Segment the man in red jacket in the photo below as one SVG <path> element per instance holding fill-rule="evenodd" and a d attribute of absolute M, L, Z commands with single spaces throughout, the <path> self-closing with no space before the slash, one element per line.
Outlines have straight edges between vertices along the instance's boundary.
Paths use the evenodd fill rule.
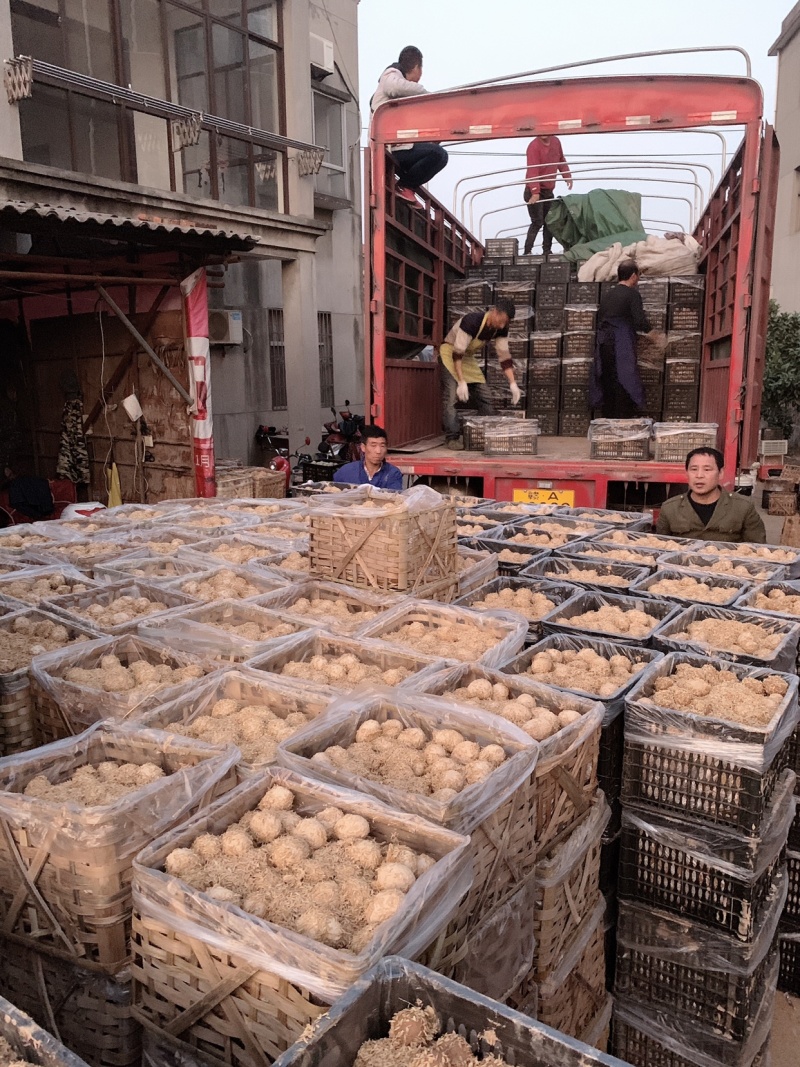
<path fill-rule="evenodd" d="M 526 203 L 531 221 L 526 238 L 524 249 L 525 256 L 531 254 L 535 240 L 539 232 L 543 227 L 543 253 L 547 256 L 552 252 L 552 235 L 546 223 L 546 218 L 550 203 L 554 198 L 554 188 L 559 172 L 564 179 L 570 191 L 573 186 L 572 174 L 564 156 L 560 140 L 556 136 L 540 135 L 530 142 L 527 149 L 527 162 L 526 183 L 523 196 Z"/>

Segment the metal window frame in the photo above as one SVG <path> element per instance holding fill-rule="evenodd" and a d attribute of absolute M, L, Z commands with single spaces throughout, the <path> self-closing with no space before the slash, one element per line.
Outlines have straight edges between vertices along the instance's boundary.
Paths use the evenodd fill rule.
<path fill-rule="evenodd" d="M 324 408 L 335 406 L 334 354 L 333 347 L 332 312 L 319 311 L 317 315 L 318 326 L 319 350 L 320 402 Z"/>
<path fill-rule="evenodd" d="M 345 181 L 345 186 L 347 190 L 349 172 L 347 160 L 346 112 L 345 107 L 346 101 L 319 88 L 312 86 L 312 138 L 316 143 L 318 136 L 314 107 L 314 97 L 319 96 L 334 104 L 339 105 L 339 113 L 342 148 L 342 153 L 344 160 L 344 165 L 340 166 L 324 159 L 319 168 L 335 174 L 343 174 Z M 345 198 L 350 199 L 346 192 Z M 325 152 L 330 151 L 326 146 Z M 323 195 L 336 195 L 326 193 Z"/>
<path fill-rule="evenodd" d="M 282 308 L 267 308 L 267 332 L 269 355 L 269 364 L 271 403 L 273 411 L 283 411 L 288 409 L 285 354 L 284 315 Z"/>

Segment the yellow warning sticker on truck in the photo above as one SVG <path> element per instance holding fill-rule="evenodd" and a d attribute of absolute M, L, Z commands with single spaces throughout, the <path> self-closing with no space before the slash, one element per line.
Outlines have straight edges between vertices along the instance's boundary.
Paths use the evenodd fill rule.
<path fill-rule="evenodd" d="M 574 506 L 575 500 L 575 490 L 556 490 L 540 488 L 525 489 L 515 488 L 513 492 L 513 502 L 518 502 L 534 504 L 545 504 Z"/>

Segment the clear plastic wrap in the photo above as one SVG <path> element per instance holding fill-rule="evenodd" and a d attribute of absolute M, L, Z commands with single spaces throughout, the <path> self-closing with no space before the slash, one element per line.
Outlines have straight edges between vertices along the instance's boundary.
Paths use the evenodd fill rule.
<path fill-rule="evenodd" d="M 488 538 L 494 538 L 498 532 L 504 528 L 504 523 L 502 519 L 496 516 L 490 516 L 482 514 L 476 514 L 470 510 L 456 516 L 456 530 L 459 541 L 463 543 L 464 539 L 477 537 Z"/>
<path fill-rule="evenodd" d="M 472 882 L 468 839 L 409 814 L 400 814 L 370 797 L 298 776 L 283 768 L 272 768 L 242 784 L 204 813 L 144 849 L 135 860 L 133 888 L 134 909 L 147 921 L 155 921 L 189 939 L 196 940 L 306 989 L 329 1004 L 343 994 L 362 973 L 384 956 L 397 952 L 412 957 L 420 953 L 447 923 Z M 358 954 L 337 950 L 253 916 L 233 905 L 221 903 L 163 872 L 165 857 L 177 847 L 186 847 L 203 832 L 219 833 L 246 812 L 255 808 L 267 789 L 279 783 L 295 793 L 295 812 L 309 816 L 331 805 L 369 820 L 373 836 L 383 841 L 396 841 L 431 855 L 438 862 L 415 882 L 395 916 L 381 924 L 371 942 Z"/>
<path fill-rule="evenodd" d="M 668 913 L 634 901 L 620 900 L 618 904 L 616 939 L 620 950 L 635 949 L 669 963 L 702 971 L 720 971 L 735 975 L 750 975 L 757 969 L 774 947 L 774 942 L 787 894 L 788 884 L 786 872 L 782 869 L 773 881 L 754 939 L 749 942 L 737 941 L 726 934 L 677 915 Z"/>
<path fill-rule="evenodd" d="M 665 858 L 674 857 L 677 870 L 680 855 L 696 862 L 709 871 L 707 877 L 721 883 L 723 875 L 741 886 L 753 888 L 781 857 L 795 810 L 794 787 L 796 779 L 793 771 L 787 769 L 780 776 L 762 824 L 760 836 L 756 838 L 746 836 L 727 826 L 704 824 L 678 816 L 624 807 L 622 814 L 623 839 L 628 831 L 634 831 L 639 838 L 647 841 L 646 853 L 658 850 Z M 704 877 L 698 874 L 696 880 Z"/>
<path fill-rule="evenodd" d="M 511 542 L 535 547 L 555 549 L 576 541 L 582 541 L 592 538 L 598 538 L 608 535 L 613 529 L 610 525 L 596 522 L 589 522 L 575 518 L 564 517 L 557 513 L 549 516 L 522 517 L 514 520 L 495 536 Z"/>
<path fill-rule="evenodd" d="M 203 558 L 204 562 L 200 569 L 205 569 L 210 566 L 219 565 L 242 567 L 256 560 L 268 566 L 275 556 L 286 549 L 281 540 L 258 537 L 243 533 L 201 540 L 184 550 Z"/>
<path fill-rule="evenodd" d="M 800 619 L 800 581 L 770 581 L 757 586 L 746 593 L 736 602 L 735 607 L 742 610 L 747 610 L 767 616 L 777 617 L 796 622 Z M 774 608 L 767 606 L 764 598 L 775 599 L 776 603 Z M 778 593 L 784 594 L 782 598 L 777 596 Z"/>
<path fill-rule="evenodd" d="M 463 955 L 457 967 L 456 979 L 470 989 L 501 1002 L 505 1000 L 529 972 L 533 965 L 536 947 L 533 924 L 527 920 L 533 910 L 535 886 L 531 879 L 509 899 L 503 903 L 467 937 L 463 949 Z"/>
<path fill-rule="evenodd" d="M 646 575 L 631 586 L 631 594 L 657 597 L 687 603 L 711 603 L 720 607 L 732 606 L 750 587 L 750 582 L 741 579 L 709 573 L 705 574 L 693 573 L 667 567 L 662 564 L 655 573 Z M 657 589 L 652 588 L 664 582 L 672 583 L 667 589 Z M 685 584 L 679 588 L 680 582 Z"/>
<path fill-rule="evenodd" d="M 555 582 L 561 581 L 587 588 L 603 591 L 618 590 L 626 593 L 635 582 L 650 574 L 649 569 L 621 563 L 603 562 L 599 560 L 565 556 L 551 555 L 535 562 L 523 570 L 522 577 L 538 577 Z"/>
<path fill-rule="evenodd" d="M 460 650 L 451 642 L 437 653 L 423 653 L 429 659 L 474 659 L 488 667 L 496 667 L 507 661 L 522 648 L 528 629 L 527 620 L 514 612 L 492 611 L 477 612 L 466 609 L 410 600 L 393 608 L 378 620 L 362 628 L 358 633 L 358 637 L 382 641 L 399 649 L 421 655 L 416 649 L 399 641 L 395 636 L 400 627 L 413 623 L 419 623 L 429 631 L 440 630 L 449 627 L 451 636 L 478 630 L 494 638 L 493 644 L 477 657 L 468 647 Z"/>
<path fill-rule="evenodd" d="M 6 1040 L 20 1060 L 44 1067 L 87 1067 L 85 1061 L 71 1051 L 51 1034 L 40 1027 L 31 1017 L 0 996 L 0 1035 Z"/>
<path fill-rule="evenodd" d="M 99 583 L 114 583 L 119 581 L 140 579 L 153 586 L 185 576 L 192 575 L 208 566 L 207 562 L 193 560 L 189 554 L 185 559 L 180 552 L 173 557 L 151 553 L 145 549 L 141 554 L 129 553 L 120 559 L 97 565 L 94 569 L 94 580 Z"/>
<path fill-rule="evenodd" d="M 60 538 L 55 537 L 49 533 L 44 523 L 36 522 L 8 526 L 0 530 L 0 552 L 13 556 L 20 556 L 32 550 L 38 552 L 48 551 L 59 547 L 62 542 Z"/>
<path fill-rule="evenodd" d="M 162 616 L 174 609 L 190 605 L 193 601 L 167 584 L 152 586 L 143 581 L 128 578 L 114 583 L 104 584 L 93 584 L 89 591 L 58 596 L 49 602 L 50 610 L 93 628 L 102 634 L 117 635 L 136 630 L 144 623 Z M 135 615 L 130 606 L 115 611 L 115 606 L 122 597 L 149 602 L 153 609 Z"/>
<path fill-rule="evenodd" d="M 356 693 L 332 703 L 324 714 L 279 747 L 278 763 L 304 775 L 332 782 L 341 787 L 368 794 L 398 810 L 405 811 L 460 833 L 467 834 L 512 796 L 517 789 L 534 774 L 540 746 L 521 730 L 496 716 L 412 691 L 400 691 L 377 688 Z M 493 744 L 503 747 L 507 759 L 482 781 L 465 787 L 449 800 L 410 792 L 336 766 L 328 761 L 318 762 L 311 756 L 334 745 L 350 747 L 360 725 L 368 719 L 384 722 L 390 718 L 423 731 L 427 743 L 437 729 L 453 729 L 482 746 Z"/>
<path fill-rule="evenodd" d="M 548 853 L 546 857 L 537 863 L 535 878 L 537 889 L 548 889 L 561 884 L 576 867 L 583 864 L 585 858 L 591 848 L 599 843 L 611 818 L 611 810 L 600 792 L 589 813 L 559 847 Z"/>
<path fill-rule="evenodd" d="M 703 546 L 712 543 L 693 539 L 670 537 L 661 534 L 626 530 L 615 530 L 593 539 L 602 544 L 610 544 L 632 548 L 641 548 L 658 549 L 661 554 L 668 552 L 697 552 L 704 551 Z"/>
<path fill-rule="evenodd" d="M 132 503 L 110 508 L 103 512 L 103 517 L 127 523 L 135 527 L 143 522 L 151 522 L 166 518 L 172 518 L 178 521 L 177 516 L 188 513 L 191 509 L 191 502 L 187 500 L 168 500 L 153 504 L 140 504 Z M 210 501 L 205 500 L 203 504 L 208 505 Z"/>
<path fill-rule="evenodd" d="M 335 637 L 323 631 L 311 630 L 289 637 L 266 653 L 253 658 L 248 664 L 252 669 L 277 676 L 291 677 L 286 669 L 289 664 L 295 662 L 309 663 L 317 655 L 338 659 L 348 654 L 354 656 L 360 665 L 377 667 L 383 676 L 382 684 L 391 684 L 385 677 L 386 672 L 403 670 L 404 674 L 395 684 L 399 687 L 406 688 L 420 672 L 444 665 L 444 660 L 436 660 L 392 647 L 378 641 L 366 640 L 360 637 Z M 314 669 L 314 683 L 323 686 L 332 696 L 349 691 L 366 679 L 361 678 L 356 682 L 348 682 L 346 678 L 337 677 L 328 681 L 320 670 Z"/>
<path fill-rule="evenodd" d="M 761 773 L 768 769 L 798 724 L 798 678 L 791 675 L 688 653 L 674 652 L 651 664 L 626 697 L 626 742 L 646 746 L 660 743 L 672 748 Z M 671 675 L 679 664 L 687 664 L 697 667 L 711 665 L 718 669 L 731 672 L 739 679 L 752 678 L 760 680 L 773 676 L 781 678 L 787 684 L 787 691 L 767 726 L 747 725 L 684 710 L 670 709 L 654 699 L 657 679 Z"/>
<path fill-rule="evenodd" d="M 105 718 L 118 721 L 134 719 L 139 713 L 171 698 L 188 689 L 200 678 L 213 671 L 213 665 L 205 664 L 193 657 L 172 651 L 131 635 L 108 637 L 36 657 L 30 668 L 31 678 L 56 708 L 58 716 L 68 724 L 73 734 Z M 112 691 L 66 680 L 65 675 L 71 668 L 100 669 L 103 657 L 115 655 L 125 666 L 141 660 L 154 665 L 166 664 L 174 668 L 188 668 L 184 673 L 193 675 L 173 684 L 163 683 L 157 686 L 153 683 L 132 689 Z"/>
<path fill-rule="evenodd" d="M 573 542 L 556 549 L 553 554 L 559 558 L 574 559 L 588 559 L 617 564 L 621 563 L 653 570 L 657 567 L 663 551 L 659 548 L 635 547 L 591 540 Z"/>
<path fill-rule="evenodd" d="M 595 419 L 590 423 L 589 436 L 590 442 L 604 440 L 625 441 L 643 438 L 649 440 L 652 434 L 653 421 L 648 418 L 635 418 L 631 419 Z"/>
<path fill-rule="evenodd" d="M 271 517 L 280 519 L 293 514 L 308 514 L 308 507 L 305 501 L 286 498 L 276 498 L 252 497 L 250 498 L 235 498 L 223 501 L 212 506 L 232 514 L 256 515 L 261 519 Z"/>
<path fill-rule="evenodd" d="M 738 560 L 766 562 L 774 563 L 786 567 L 788 579 L 800 578 L 800 550 L 789 546 L 742 542 L 698 541 L 693 550 L 708 555 L 719 555 Z"/>
<path fill-rule="evenodd" d="M 268 678 L 262 673 L 245 668 L 228 670 L 205 679 L 185 694 L 143 715 L 140 720 L 142 727 L 170 731 L 178 724 L 187 727 L 201 717 L 209 717 L 216 703 L 223 700 L 231 700 L 250 709 L 265 709 L 281 720 L 297 712 L 316 718 L 331 702 L 331 696 L 324 688 L 309 682 Z M 240 766 L 243 770 L 255 770 L 275 761 L 277 752 L 274 759 L 254 759 L 248 757 L 250 737 L 243 737 L 224 742 L 236 744 L 243 751 Z M 202 739 L 210 743 L 219 743 L 206 731 L 202 731 L 207 735 Z M 225 718 L 211 721 L 224 725 Z M 277 739 L 274 744 L 277 751 Z"/>
<path fill-rule="evenodd" d="M 46 622 L 63 628 L 68 634 L 68 643 L 50 653 L 42 653 L 42 644 L 35 645 L 36 637 L 26 630 L 22 632 L 25 643 L 24 652 L 27 662 L 22 666 L 10 671 L 0 671 L 0 720 L 7 715 L 12 721 L 20 710 L 6 706 L 14 703 L 10 698 L 13 693 L 21 693 L 29 687 L 29 670 L 33 659 L 45 654 L 54 655 L 75 643 L 85 643 L 97 639 L 99 635 L 91 626 L 85 623 L 49 612 L 44 605 L 38 608 L 28 606 L 0 615 L 0 650 L 6 653 L 8 647 L 5 643 L 5 635 L 11 632 L 19 632 L 20 620 L 25 620 L 31 624 Z M 1 665 L 7 667 L 7 662 Z"/>
<path fill-rule="evenodd" d="M 496 553 L 488 549 L 473 549 L 462 545 L 457 550 L 458 581 L 457 596 L 462 597 L 488 583 L 494 580 L 498 575 L 498 559 Z"/>
<path fill-rule="evenodd" d="M 768 562 L 736 560 L 712 555 L 706 555 L 701 552 L 690 553 L 686 552 L 668 552 L 660 557 L 659 564 L 669 568 L 700 573 L 711 572 L 721 577 L 740 577 L 754 583 L 779 582 L 786 576 L 786 570 L 784 566 Z"/>
<path fill-rule="evenodd" d="M 497 557 L 498 576 L 518 574 L 533 563 L 549 556 L 551 551 L 544 549 L 525 548 L 517 545 L 510 546 L 501 541 L 482 536 L 478 537 L 459 538 L 459 546 L 464 548 L 490 552 Z"/>
<path fill-rule="evenodd" d="M 649 645 L 656 630 L 680 609 L 672 602 L 661 602 L 657 600 L 610 594 L 580 592 L 544 617 L 542 623 L 545 634 L 563 632 L 571 633 L 590 632 L 613 642 L 630 643 L 645 646 Z M 638 635 L 591 627 L 584 623 L 575 624 L 571 620 L 587 613 L 600 611 L 603 607 L 616 608 L 626 613 L 634 610 L 642 612 L 653 619 L 652 628 L 645 633 Z"/>
<path fill-rule="evenodd" d="M 360 589 L 352 589 L 342 585 L 318 580 L 309 580 L 296 583 L 266 594 L 257 601 L 259 605 L 307 627 L 321 628 L 338 635 L 350 635 L 375 619 L 388 608 L 404 599 L 402 595 L 383 592 L 379 594 Z M 329 610 L 324 610 L 327 603 Z"/>
<path fill-rule="evenodd" d="M 133 542 L 123 534 L 112 538 L 106 535 L 71 541 L 54 541 L 46 546 L 46 558 L 53 564 L 68 564 L 93 578 L 93 568 L 98 564 L 122 557 L 133 548 Z"/>
<path fill-rule="evenodd" d="M 800 620 L 792 622 L 779 618 L 771 618 L 763 614 L 741 610 L 730 610 L 709 606 L 694 605 L 686 609 L 661 626 L 654 636 L 654 646 L 666 652 L 696 652 L 708 656 L 718 656 L 735 662 L 764 667 L 775 671 L 794 673 L 800 637 Z M 757 654 L 757 650 L 746 651 L 742 646 L 728 647 L 692 636 L 688 632 L 692 624 L 707 620 L 718 620 L 755 626 L 766 633 L 780 637 L 780 643 L 772 650 Z"/>
<path fill-rule="evenodd" d="M 145 639 L 168 648 L 178 648 L 184 652 L 219 665 L 241 663 L 268 652 L 271 648 L 280 647 L 286 638 L 310 629 L 310 624 L 287 619 L 272 611 L 260 607 L 249 601 L 219 600 L 199 607 L 188 607 L 146 618 L 137 627 L 137 633 Z M 243 635 L 234 628 L 248 626 L 261 636 Z"/>
<path fill-rule="evenodd" d="M 575 595 L 577 591 L 576 586 L 530 577 L 518 577 L 507 576 L 496 578 L 456 601 L 454 606 L 458 607 L 473 608 L 478 611 L 491 610 L 512 611 L 528 619 L 528 633 L 535 638 L 541 635 L 540 619 L 555 607 Z M 540 595 L 550 602 L 551 607 L 544 607 L 542 611 L 529 613 L 511 600 L 494 605 L 488 605 L 485 600 L 491 595 L 498 595 L 503 598 L 507 589 L 515 593 L 526 591 L 533 596 Z"/>
<path fill-rule="evenodd" d="M 87 590 L 95 588 L 96 583 L 80 571 L 67 565 L 62 567 L 28 567 L 0 576 L 0 599 L 23 608 L 42 605 L 48 607 L 54 598 L 61 595 L 55 590 L 63 585 L 72 593 L 74 586 L 82 586 Z"/>
<path fill-rule="evenodd" d="M 136 528 L 126 537 L 127 551 L 123 558 L 127 559 L 132 555 L 140 555 L 144 553 L 160 556 L 173 556 L 182 549 L 192 548 L 200 541 L 208 538 L 208 534 L 201 534 L 196 531 L 165 525 L 150 525 L 144 530 Z"/>
<path fill-rule="evenodd" d="M 539 424 L 536 418 L 515 419 L 502 417 L 484 430 L 484 454 L 488 456 L 521 455 L 536 455 L 538 450 Z"/>
<path fill-rule="evenodd" d="M 569 507 L 562 509 L 558 509 L 558 513 L 568 517 L 611 525 L 615 528 L 636 531 L 647 532 L 652 528 L 653 518 L 653 511 L 618 511 L 614 509 Z"/>
<path fill-rule="evenodd" d="M 270 570 L 251 567 L 216 566 L 199 572 L 190 577 L 182 577 L 170 582 L 165 583 L 160 587 L 184 595 L 197 604 L 222 599 L 237 599 L 251 601 L 286 584 L 284 580 Z"/>

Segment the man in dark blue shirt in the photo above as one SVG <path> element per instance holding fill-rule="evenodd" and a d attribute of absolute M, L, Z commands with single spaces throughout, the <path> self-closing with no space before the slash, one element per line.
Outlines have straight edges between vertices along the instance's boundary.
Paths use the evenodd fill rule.
<path fill-rule="evenodd" d="M 362 427 L 361 459 L 345 465 L 334 474 L 335 483 L 362 484 L 369 484 L 379 488 L 400 491 L 403 487 L 401 470 L 385 461 L 388 445 L 388 439 L 384 429 L 376 425 L 370 424 Z"/>

